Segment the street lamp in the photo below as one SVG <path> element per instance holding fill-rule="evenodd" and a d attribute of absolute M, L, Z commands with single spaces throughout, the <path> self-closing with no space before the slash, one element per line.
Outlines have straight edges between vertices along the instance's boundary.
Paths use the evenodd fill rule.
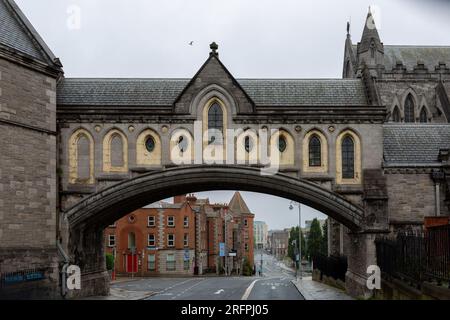
<path fill-rule="evenodd" d="M 299 207 L 298 208 L 299 222 L 298 221 L 299 234 L 298 238 L 299 256 L 298 275 L 299 279 L 302 279 L 301 262 L 302 254 L 301 249 L 302 251 L 301 244 L 301 203 L 300 203 L 292 201 L 291 202 L 289 206 L 289 209 L 292 210 L 294 209 L 294 205 Z"/>

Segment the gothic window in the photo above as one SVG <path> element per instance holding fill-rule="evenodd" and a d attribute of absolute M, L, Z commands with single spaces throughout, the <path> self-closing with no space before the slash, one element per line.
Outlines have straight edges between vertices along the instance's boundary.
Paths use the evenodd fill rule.
<path fill-rule="evenodd" d="M 85 180 L 89 179 L 91 174 L 90 169 L 90 141 L 86 135 L 82 134 L 79 138 L 77 144 L 77 178 L 81 180 Z"/>
<path fill-rule="evenodd" d="M 208 128 L 209 132 L 208 137 L 208 145 L 213 143 L 218 144 L 222 144 L 222 140 L 221 138 L 223 134 L 223 113 L 222 109 L 219 104 L 216 102 L 211 105 L 208 111 Z"/>
<path fill-rule="evenodd" d="M 245 136 L 244 141 L 244 147 L 247 153 L 250 153 L 252 151 L 253 147 L 253 141 L 250 136 Z"/>
<path fill-rule="evenodd" d="M 392 114 L 392 118 L 393 122 L 399 122 L 401 121 L 400 112 L 397 106 L 395 106 Z"/>
<path fill-rule="evenodd" d="M 426 108 L 424 107 L 422 107 L 420 114 L 420 122 L 423 123 L 427 123 L 428 121 Z"/>
<path fill-rule="evenodd" d="M 309 166 L 312 167 L 320 167 L 321 165 L 321 143 L 319 138 L 317 135 L 313 135 L 310 140 L 309 143 Z"/>
<path fill-rule="evenodd" d="M 415 122 L 414 107 L 414 103 L 413 98 L 411 94 L 408 94 L 408 95 L 405 101 L 404 114 L 405 112 L 405 122 L 410 123 Z"/>
<path fill-rule="evenodd" d="M 354 164 L 354 154 L 355 156 L 354 147 L 354 142 L 351 136 L 349 135 L 348 135 L 343 138 L 342 145 L 342 178 L 345 179 L 353 179 L 355 175 Z"/>
<path fill-rule="evenodd" d="M 116 167 L 121 167 L 124 165 L 123 142 L 121 136 L 117 134 L 114 134 L 111 140 L 111 144 L 110 148 L 111 152 L 111 166 Z"/>

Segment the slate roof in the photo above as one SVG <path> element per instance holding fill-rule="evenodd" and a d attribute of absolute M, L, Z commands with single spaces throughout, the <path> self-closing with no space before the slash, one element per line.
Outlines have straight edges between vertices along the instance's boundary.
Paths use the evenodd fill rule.
<path fill-rule="evenodd" d="M 384 160 L 386 165 L 416 165 L 439 164 L 438 157 L 440 149 L 450 149 L 450 125 L 441 124 L 403 124 L 399 125 L 391 124 L 387 124 L 383 126 L 384 140 Z"/>
<path fill-rule="evenodd" d="M 447 67 L 450 67 L 450 46 L 424 46 L 402 45 L 384 45 L 384 64 L 386 71 L 391 71 L 396 65 L 397 61 L 401 61 L 408 71 L 413 71 L 418 62 L 419 61 L 423 62 L 426 68 L 431 71 L 434 71 L 436 66 L 438 66 L 440 62 L 445 62 Z M 357 45 L 352 45 L 353 52 L 356 56 L 357 49 Z"/>
<path fill-rule="evenodd" d="M 229 204 L 229 208 L 233 213 L 238 214 L 249 214 L 251 213 L 247 205 L 241 195 L 240 192 L 235 192 Z"/>
<path fill-rule="evenodd" d="M 175 204 L 162 201 L 159 201 L 152 204 L 146 206 L 143 208 L 160 209 L 179 209 L 185 204 L 183 203 L 177 203 Z"/>
<path fill-rule="evenodd" d="M 41 61 L 52 65 L 55 64 L 55 57 L 43 40 L 13 0 L 0 0 L 0 45 L 8 47 L 30 56 Z M 60 67 L 60 65 L 55 66 Z"/>
<path fill-rule="evenodd" d="M 419 61 L 423 62 L 430 71 L 434 71 L 436 66 L 438 66 L 440 62 L 445 62 L 448 68 L 450 65 L 450 46 L 400 46 L 384 45 L 384 62 L 386 70 L 391 70 L 396 64 L 397 60 L 401 61 L 408 71 L 412 71 Z"/>
<path fill-rule="evenodd" d="M 58 84 L 57 105 L 87 105 L 94 106 L 98 105 L 127 106 L 170 106 L 188 83 L 190 79 L 130 79 L 84 78 L 66 78 Z M 367 106 L 367 101 L 363 84 L 360 79 L 236 79 L 257 106 L 291 106 L 314 105 L 337 106 Z"/>

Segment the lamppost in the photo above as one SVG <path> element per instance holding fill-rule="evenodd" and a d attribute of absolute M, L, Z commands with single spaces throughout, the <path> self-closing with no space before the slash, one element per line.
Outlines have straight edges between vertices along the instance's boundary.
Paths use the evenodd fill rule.
<path fill-rule="evenodd" d="M 288 209 L 293 210 L 294 206 L 294 205 L 298 207 L 298 213 L 299 219 L 298 223 L 299 233 L 298 239 L 299 255 L 298 275 L 299 279 L 302 279 L 301 262 L 302 257 L 301 238 L 301 203 L 300 203 L 292 201 L 291 202 Z"/>
<path fill-rule="evenodd" d="M 227 213 L 226 209 L 225 211 L 224 218 L 224 236 L 225 254 L 225 262 L 224 260 L 225 265 L 226 275 L 229 275 L 229 267 L 228 250 L 227 246 L 228 234 L 228 229 L 227 222 L 234 222 L 233 220 L 233 216 Z"/>

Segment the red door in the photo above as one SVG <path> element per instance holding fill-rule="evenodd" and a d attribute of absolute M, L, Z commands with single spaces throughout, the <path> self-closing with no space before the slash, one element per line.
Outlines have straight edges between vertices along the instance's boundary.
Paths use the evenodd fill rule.
<path fill-rule="evenodd" d="M 134 273 L 138 272 L 138 257 L 135 253 L 133 256 L 132 254 L 128 254 L 127 257 L 127 264 L 126 271 L 129 273 L 133 272 Z"/>

